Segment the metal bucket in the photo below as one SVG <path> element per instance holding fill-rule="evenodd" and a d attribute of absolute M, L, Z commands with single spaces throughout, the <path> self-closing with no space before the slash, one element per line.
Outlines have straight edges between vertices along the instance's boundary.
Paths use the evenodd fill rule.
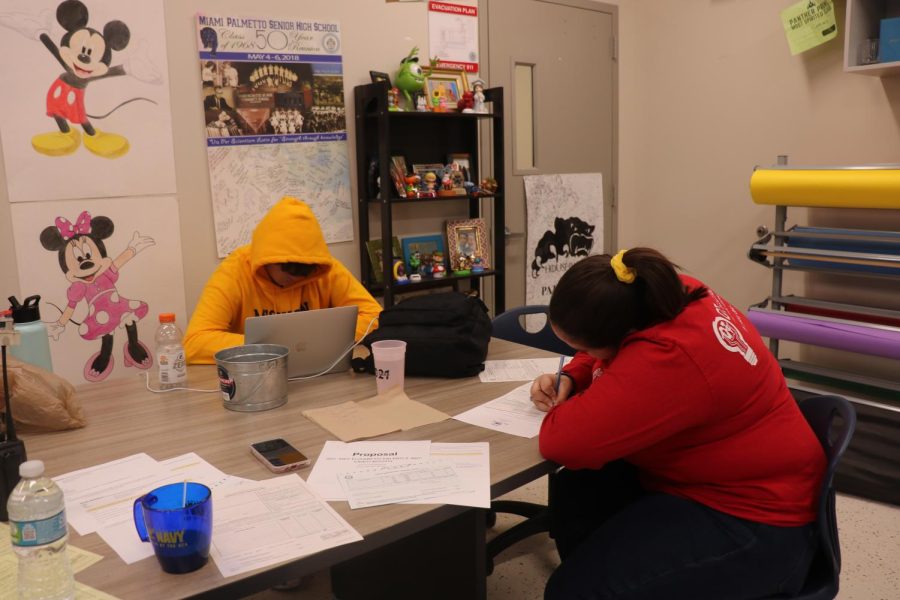
<path fill-rule="evenodd" d="M 287 402 L 287 358 L 289 351 L 288 347 L 272 344 L 249 344 L 221 350 L 214 355 L 217 367 L 221 391 L 225 408 L 236 411 L 248 412 L 261 411 L 281 406 Z"/>

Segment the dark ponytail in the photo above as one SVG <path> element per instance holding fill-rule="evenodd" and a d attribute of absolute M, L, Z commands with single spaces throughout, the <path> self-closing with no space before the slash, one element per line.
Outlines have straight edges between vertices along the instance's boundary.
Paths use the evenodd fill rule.
<path fill-rule="evenodd" d="M 572 339 L 590 348 L 618 347 L 630 332 L 647 328 L 674 318 L 690 303 L 706 296 L 709 291 L 705 287 L 689 290 L 683 284 L 676 271 L 678 267 L 655 249 L 638 247 L 616 256 L 621 260 L 618 275 L 612 263 L 614 259 L 609 255 L 590 256 L 578 262 L 563 275 L 553 292 L 549 307 L 549 317 L 553 325 Z M 633 281 L 627 283 L 630 274 L 634 275 Z"/>

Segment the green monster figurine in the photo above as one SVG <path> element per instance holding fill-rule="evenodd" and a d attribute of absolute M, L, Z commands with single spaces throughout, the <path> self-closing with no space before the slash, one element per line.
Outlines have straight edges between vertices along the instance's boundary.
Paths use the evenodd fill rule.
<path fill-rule="evenodd" d="M 407 110 L 414 111 L 416 106 L 412 95 L 421 91 L 424 87 L 425 79 L 428 73 L 418 64 L 419 59 L 417 55 L 418 47 L 414 47 L 407 56 L 402 61 L 394 81 L 397 88 L 401 90 L 406 100 L 407 106 Z"/>

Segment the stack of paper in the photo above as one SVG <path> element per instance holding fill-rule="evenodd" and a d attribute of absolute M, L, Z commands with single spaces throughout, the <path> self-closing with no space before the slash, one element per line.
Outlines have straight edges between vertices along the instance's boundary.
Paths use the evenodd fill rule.
<path fill-rule="evenodd" d="M 454 504 L 487 508 L 490 504 L 490 472 L 489 447 L 487 443 L 432 443 L 428 441 L 396 441 L 347 443 L 327 441 L 306 482 L 328 500 L 347 500 L 353 509 L 392 503 Z"/>
<path fill-rule="evenodd" d="M 96 531 L 122 559 L 129 564 L 153 555 L 152 545 L 139 540 L 133 521 L 133 502 L 140 496 L 162 485 L 187 481 L 205 484 L 213 491 L 213 528 L 211 554 L 223 576 L 229 576 L 264 567 L 332 547 L 363 539 L 360 535 L 297 476 L 291 475 L 259 482 L 226 475 L 195 454 L 191 453 L 160 462 L 142 453 L 54 478 L 64 491 L 68 521 L 81 535 Z"/>

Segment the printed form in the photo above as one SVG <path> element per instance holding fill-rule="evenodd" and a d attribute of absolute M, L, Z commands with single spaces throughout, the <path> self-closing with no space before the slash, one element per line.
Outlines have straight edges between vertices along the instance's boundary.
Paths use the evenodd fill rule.
<path fill-rule="evenodd" d="M 455 419 L 474 425 L 522 437 L 532 438 L 538 435 L 545 413 L 536 409 L 530 399 L 530 391 L 531 383 L 527 383 L 510 392 L 493 400 L 455 416 Z"/>
<path fill-rule="evenodd" d="M 223 576 L 227 577 L 275 564 L 362 539 L 361 535 L 295 474 L 220 488 L 214 502 L 212 543 L 210 553 Z"/>
<path fill-rule="evenodd" d="M 485 369 L 479 375 L 480 380 L 485 383 L 494 382 L 532 381 L 540 375 L 547 373 L 555 374 L 559 368 L 559 357 L 552 358 L 507 360 L 491 360 L 485 361 Z M 570 361 L 572 357 L 565 357 L 564 365 Z"/>
<path fill-rule="evenodd" d="M 82 536 L 94 531 L 128 564 L 154 555 L 151 544 L 142 542 L 136 534 L 133 517 L 133 503 L 139 497 L 162 485 L 187 481 L 202 483 L 213 489 L 225 485 L 239 483 L 246 480 L 226 475 L 193 452 L 159 462 L 145 454 L 139 454 L 67 474 L 54 479 L 64 491 L 67 520 Z"/>
<path fill-rule="evenodd" d="M 490 460 L 488 443 L 432 443 L 428 441 L 388 441 L 343 443 L 327 440 L 306 482 L 328 501 L 349 501 L 352 508 L 400 502 L 414 504 L 451 504 L 487 508 L 490 504 Z"/>

